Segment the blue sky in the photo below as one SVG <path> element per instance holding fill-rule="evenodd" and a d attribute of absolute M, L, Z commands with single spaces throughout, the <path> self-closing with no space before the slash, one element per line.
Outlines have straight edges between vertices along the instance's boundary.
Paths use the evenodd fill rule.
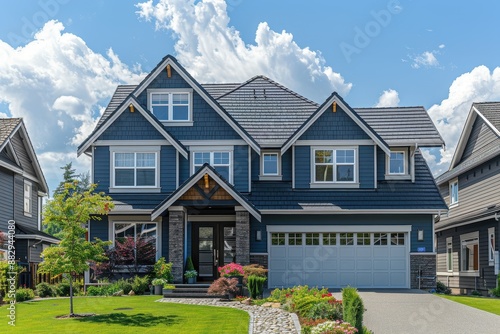
<path fill-rule="evenodd" d="M 258 74 L 263 74 L 320 103 L 334 90 L 338 91 L 352 107 L 422 105 L 428 110 L 447 144 L 446 150 L 425 151 L 425 155 L 434 173 L 438 174 L 446 170 L 472 102 L 500 100 L 499 42 L 500 26 L 496 23 L 500 5 L 493 1 L 475 2 L 473 6 L 464 6 L 451 1 L 329 1 L 200 0 L 109 1 L 99 0 L 40 0 L 6 2 L 0 14 L 0 116 L 24 117 L 51 189 L 55 188 L 61 177 L 59 167 L 72 160 L 80 172 L 88 169 L 89 158 L 76 158 L 76 148 L 89 133 L 118 84 L 139 82 L 166 54 L 173 54 L 201 82 L 240 82 Z"/>

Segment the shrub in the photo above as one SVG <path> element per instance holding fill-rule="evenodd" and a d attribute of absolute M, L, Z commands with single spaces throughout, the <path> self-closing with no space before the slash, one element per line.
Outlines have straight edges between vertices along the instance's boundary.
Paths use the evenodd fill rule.
<path fill-rule="evenodd" d="M 192 260 L 193 259 L 189 256 L 186 261 L 186 269 L 184 270 L 189 271 L 193 271 L 195 270 Z"/>
<path fill-rule="evenodd" d="M 233 262 L 218 268 L 218 270 L 221 276 L 225 277 L 238 276 L 242 276 L 244 275 L 243 268 L 241 265 Z"/>
<path fill-rule="evenodd" d="M 351 287 L 347 287 L 342 290 L 343 312 L 343 319 L 347 322 L 351 324 L 360 332 L 363 330 L 363 324 L 362 326 L 364 308 L 363 303 L 356 289 Z"/>
<path fill-rule="evenodd" d="M 342 320 L 342 302 L 331 301 L 321 301 L 313 305 L 306 314 L 305 316 L 310 319 L 319 319 L 338 320 Z"/>
<path fill-rule="evenodd" d="M 57 284 L 55 288 L 57 296 L 62 296 L 62 297 L 71 295 L 70 294 L 70 287 L 69 282 L 65 281 L 61 282 L 62 283 Z M 75 295 L 75 288 L 73 285 L 73 292 Z"/>
<path fill-rule="evenodd" d="M 208 294 L 223 295 L 225 295 L 231 293 L 236 293 L 238 290 L 238 286 L 237 288 L 238 281 L 235 277 L 230 279 L 225 277 L 221 277 L 213 282 L 210 286 L 208 290 Z"/>
<path fill-rule="evenodd" d="M 440 281 L 438 281 L 436 287 L 436 292 L 442 294 L 447 294 L 447 295 L 451 294 L 451 289 L 445 285 L 445 284 Z"/>
<path fill-rule="evenodd" d="M 38 296 L 43 298 L 48 297 L 55 297 L 56 295 L 56 289 L 51 285 L 47 283 L 43 282 L 41 283 L 39 283 L 36 287 L 36 289 Z"/>
<path fill-rule="evenodd" d="M 129 280 L 126 280 L 122 278 L 122 279 L 119 280 L 113 283 L 113 290 L 116 290 L 113 292 L 116 292 L 122 290 L 123 290 L 124 294 L 128 294 L 132 289 L 132 285 Z"/>
<path fill-rule="evenodd" d="M 102 288 L 104 287 L 102 286 L 89 286 L 87 289 L 87 296 L 102 296 L 106 295 L 106 290 Z"/>
<path fill-rule="evenodd" d="M 153 269 L 153 273 L 155 278 L 161 278 L 167 280 L 167 282 L 173 282 L 172 267 L 172 263 L 166 263 L 166 261 L 164 257 L 162 257 L 154 264 Z"/>
<path fill-rule="evenodd" d="M 497 279 L 497 287 L 491 290 L 490 291 L 491 294 L 496 297 L 500 297 L 500 274 L 498 274 Z"/>
<path fill-rule="evenodd" d="M 252 299 L 256 299 L 261 296 L 263 292 L 263 288 L 264 284 L 267 279 L 266 277 L 262 277 L 253 275 L 249 275 L 248 278 L 247 284 L 249 292 L 250 292 L 250 296 Z"/>
<path fill-rule="evenodd" d="M 328 321 L 318 325 L 311 330 L 311 334 L 353 334 L 359 332 L 357 329 L 347 322 L 337 321 Z"/>
<path fill-rule="evenodd" d="M 162 286 L 168 282 L 165 279 L 161 278 L 156 278 L 152 280 L 151 284 L 156 286 L 157 285 L 162 285 Z"/>
<path fill-rule="evenodd" d="M 141 277 L 141 276 L 136 275 L 131 282 L 132 288 L 135 294 L 144 294 L 144 292 L 149 290 L 149 286 L 150 282 L 148 277 L 146 276 Z"/>
<path fill-rule="evenodd" d="M 32 289 L 26 288 L 20 288 L 16 290 L 16 302 L 22 302 L 28 300 L 34 299 L 35 297 L 34 291 Z"/>

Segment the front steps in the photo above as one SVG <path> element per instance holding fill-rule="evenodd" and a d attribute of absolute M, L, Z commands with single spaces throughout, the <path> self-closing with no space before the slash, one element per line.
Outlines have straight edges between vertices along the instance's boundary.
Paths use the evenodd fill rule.
<path fill-rule="evenodd" d="M 164 298 L 220 298 L 225 297 L 220 295 L 211 295 L 207 293 L 210 284 L 174 284 L 176 288 L 171 290 L 171 293 L 164 293 Z"/>

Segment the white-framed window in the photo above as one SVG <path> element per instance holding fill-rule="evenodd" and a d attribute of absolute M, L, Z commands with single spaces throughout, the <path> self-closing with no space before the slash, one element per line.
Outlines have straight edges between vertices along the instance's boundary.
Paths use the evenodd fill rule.
<path fill-rule="evenodd" d="M 152 113 L 162 122 L 188 122 L 192 121 L 192 90 L 174 89 L 167 90 L 159 89 L 150 89 L 148 92 L 148 106 Z"/>
<path fill-rule="evenodd" d="M 495 228 L 493 227 L 489 228 L 488 229 L 488 258 L 489 266 L 494 266 L 495 264 Z"/>
<path fill-rule="evenodd" d="M 24 181 L 24 192 L 23 190 L 24 196 L 24 205 L 23 203 L 24 210 L 24 214 L 30 216 L 32 213 L 32 183 L 28 181 Z"/>
<path fill-rule="evenodd" d="M 275 152 L 271 152 L 267 153 L 262 153 L 261 159 L 262 163 L 261 168 L 261 175 L 266 176 L 276 176 L 280 175 L 279 162 L 279 153 Z"/>
<path fill-rule="evenodd" d="M 159 249 L 158 226 L 156 222 L 113 222 L 113 247 L 120 247 L 121 252 L 126 260 L 122 261 L 124 263 L 116 263 L 120 265 L 150 265 L 154 264 L 157 258 L 157 250 Z"/>
<path fill-rule="evenodd" d="M 449 272 L 453 272 L 453 250 L 452 237 L 447 237 L 446 240 L 446 261 L 447 271 Z"/>
<path fill-rule="evenodd" d="M 388 168 L 388 174 L 391 175 L 403 175 L 407 174 L 406 161 L 406 151 L 392 151 L 392 149 L 389 158 L 388 156 L 389 161 Z"/>
<path fill-rule="evenodd" d="M 479 232 L 474 232 L 466 234 L 460 236 L 461 244 L 461 266 L 460 270 L 463 272 L 479 272 Z"/>
<path fill-rule="evenodd" d="M 450 197 L 450 205 L 454 205 L 458 204 L 459 199 L 459 195 L 458 180 L 456 179 L 452 181 L 451 180 L 449 185 Z"/>
<path fill-rule="evenodd" d="M 153 146 L 135 147 L 116 147 L 110 147 L 112 163 L 111 164 L 111 188 L 122 189 L 139 189 L 147 191 L 153 191 L 159 189 L 159 171 L 160 147 Z"/>
<path fill-rule="evenodd" d="M 315 148 L 313 151 L 313 183 L 321 184 L 336 183 L 355 183 L 357 180 L 357 150 L 354 148 Z"/>
<path fill-rule="evenodd" d="M 225 178 L 228 182 L 233 183 L 232 160 L 232 151 L 220 151 L 197 151 L 193 152 L 192 156 L 193 166 L 192 172 L 193 174 L 201 167 L 206 163 L 212 166 L 219 174 Z"/>

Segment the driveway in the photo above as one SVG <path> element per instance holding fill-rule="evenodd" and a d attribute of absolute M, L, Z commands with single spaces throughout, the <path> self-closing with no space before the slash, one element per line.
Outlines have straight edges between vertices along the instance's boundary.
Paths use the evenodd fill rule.
<path fill-rule="evenodd" d="M 498 333 L 500 328 L 500 316 L 457 303 L 419 290 L 374 290 L 366 291 L 360 290 L 360 295 L 365 305 L 364 324 L 376 334 L 402 334 L 425 333 L 448 334 L 467 333 Z M 334 293 L 335 298 L 341 298 L 341 293 Z"/>

